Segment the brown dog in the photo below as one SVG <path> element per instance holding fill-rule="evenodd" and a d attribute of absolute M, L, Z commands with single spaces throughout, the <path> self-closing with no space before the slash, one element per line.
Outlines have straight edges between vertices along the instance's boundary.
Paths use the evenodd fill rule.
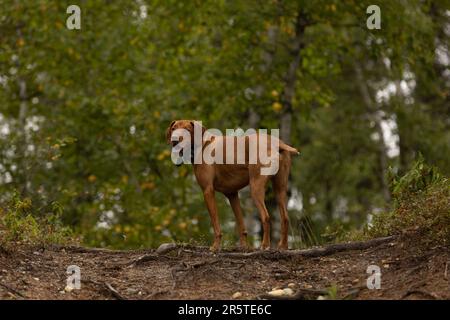
<path fill-rule="evenodd" d="M 263 136 L 259 133 L 243 136 L 217 136 L 205 134 L 206 129 L 200 125 L 202 135 L 197 153 L 203 152 L 205 148 L 223 150 L 223 154 L 227 155 L 227 151 L 228 142 L 235 146 L 228 152 L 234 160 L 239 159 L 245 159 L 244 163 L 236 161 L 231 164 L 221 163 L 208 164 L 204 162 L 200 163 L 193 163 L 193 167 L 196 178 L 203 192 L 205 201 L 209 212 L 215 237 L 211 250 L 215 251 L 220 249 L 221 233 L 215 199 L 215 191 L 222 192 L 229 200 L 233 211 L 235 215 L 240 236 L 240 243 L 241 247 L 247 247 L 247 234 L 237 191 L 250 184 L 251 196 L 259 212 L 263 228 L 263 239 L 261 245 L 262 250 L 270 248 L 270 217 L 264 202 L 266 183 L 271 179 L 281 217 L 281 238 L 277 248 L 282 249 L 288 249 L 288 228 L 287 191 L 288 179 L 291 162 L 291 153 L 298 154 L 298 151 L 275 138 L 277 150 L 273 150 L 273 145 L 263 141 Z M 249 161 L 251 157 L 250 150 L 252 137 L 256 138 L 258 150 L 263 147 L 269 156 L 277 156 L 278 166 L 278 171 L 271 175 L 262 175 L 260 170 L 268 166 L 257 159 L 256 163 Z M 194 145 L 194 127 L 198 126 L 199 122 L 191 120 L 178 120 L 171 123 L 166 133 L 167 143 L 172 143 L 173 149 L 182 142 L 181 138 L 174 137 L 179 141 L 174 141 L 173 133 L 178 129 L 185 129 L 190 133 L 192 150 Z M 238 148 L 239 143 L 245 148 Z"/>

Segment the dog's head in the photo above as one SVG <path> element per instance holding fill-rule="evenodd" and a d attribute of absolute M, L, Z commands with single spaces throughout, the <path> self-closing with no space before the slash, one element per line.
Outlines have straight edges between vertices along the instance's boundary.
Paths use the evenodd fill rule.
<path fill-rule="evenodd" d="M 195 142 L 195 134 L 197 129 L 201 136 L 200 145 L 202 142 L 203 138 L 206 128 L 201 125 L 201 122 L 193 120 L 176 120 L 172 121 L 166 131 L 166 139 L 167 143 L 172 145 L 172 150 L 176 147 L 181 150 L 178 152 L 180 156 L 183 156 L 183 152 L 182 149 L 188 147 L 183 145 L 184 134 L 188 134 L 190 138 L 191 160 L 193 161 Z"/>

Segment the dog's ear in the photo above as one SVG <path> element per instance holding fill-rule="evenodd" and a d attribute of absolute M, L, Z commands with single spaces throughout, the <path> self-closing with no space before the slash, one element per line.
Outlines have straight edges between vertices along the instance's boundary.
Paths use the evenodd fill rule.
<path fill-rule="evenodd" d="M 202 125 L 201 124 L 201 122 L 196 120 L 192 120 L 191 122 L 190 120 L 190 123 L 192 127 L 193 131 L 195 127 L 195 124 L 199 125 L 200 126 L 201 126 L 202 130 L 202 136 L 203 136 L 206 130 L 206 128 Z"/>
<path fill-rule="evenodd" d="M 166 138 L 167 144 L 170 144 L 171 142 L 171 130 L 176 121 L 176 119 L 174 122 L 173 120 L 167 129 L 166 132 Z"/>
<path fill-rule="evenodd" d="M 190 123 L 193 129 L 194 129 L 195 125 L 200 126 L 202 130 L 201 135 L 201 143 L 202 145 L 207 142 L 211 142 L 213 139 L 210 137 L 212 136 L 204 133 L 208 130 L 200 123 L 202 122 L 194 120 L 190 122 Z M 191 132 L 194 133 L 194 130 Z"/>

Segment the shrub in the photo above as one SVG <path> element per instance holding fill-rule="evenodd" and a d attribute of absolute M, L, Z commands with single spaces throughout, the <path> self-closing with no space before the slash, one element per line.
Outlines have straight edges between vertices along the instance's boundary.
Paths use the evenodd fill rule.
<path fill-rule="evenodd" d="M 426 165 L 421 157 L 413 166 L 411 170 L 401 177 L 393 177 L 391 180 L 391 186 L 393 198 L 393 210 L 390 212 L 383 213 L 374 217 L 371 227 L 366 229 L 366 234 L 372 237 L 396 234 L 402 234 L 415 235 L 414 240 L 418 240 L 423 244 L 438 244 L 446 246 L 450 245 L 450 182 L 448 178 L 442 176 L 435 167 Z"/>
<path fill-rule="evenodd" d="M 55 202 L 51 204 L 51 211 L 45 213 L 40 218 L 33 215 L 37 210 L 33 208 L 31 199 L 27 198 L 22 199 L 15 193 L 12 198 L 7 204 L 4 209 L 0 209 L 0 245 L 7 247 L 12 244 L 40 245 L 49 244 L 63 244 L 74 241 L 73 233 L 70 228 L 62 225 L 60 221 L 60 216 L 62 212 L 62 208 Z"/>

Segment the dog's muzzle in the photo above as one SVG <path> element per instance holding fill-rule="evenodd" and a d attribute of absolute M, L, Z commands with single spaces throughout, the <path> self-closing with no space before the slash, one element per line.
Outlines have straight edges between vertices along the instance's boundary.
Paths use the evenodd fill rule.
<path fill-rule="evenodd" d="M 176 154 L 177 156 L 176 162 L 173 163 L 178 167 L 182 165 L 183 163 L 183 150 L 180 145 L 179 146 L 180 141 L 172 141 L 172 154 Z M 173 157 L 172 160 L 173 162 Z"/>

